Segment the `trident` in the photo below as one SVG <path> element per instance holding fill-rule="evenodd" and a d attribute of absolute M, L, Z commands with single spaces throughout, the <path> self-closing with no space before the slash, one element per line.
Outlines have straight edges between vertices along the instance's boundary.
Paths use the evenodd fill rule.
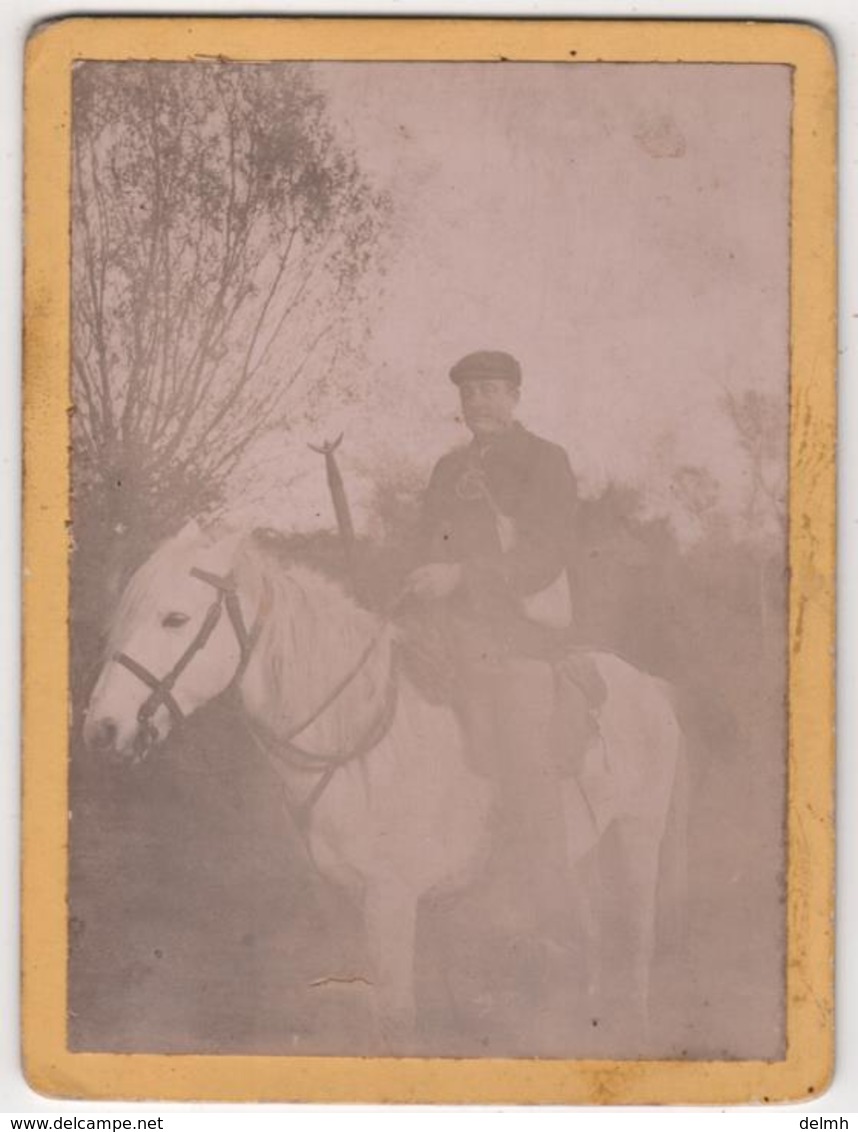
<path fill-rule="evenodd" d="M 335 454 L 343 439 L 343 432 L 334 440 L 326 441 L 320 445 L 307 444 L 311 450 L 324 456 L 327 480 L 332 499 L 340 536 L 343 546 L 347 569 L 353 585 L 357 586 L 357 577 L 355 555 L 355 534 L 343 480 L 337 464 Z"/>

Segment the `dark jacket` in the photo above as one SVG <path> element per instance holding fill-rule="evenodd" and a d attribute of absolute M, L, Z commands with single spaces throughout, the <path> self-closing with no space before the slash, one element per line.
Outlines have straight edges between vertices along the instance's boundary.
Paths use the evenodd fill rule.
<path fill-rule="evenodd" d="M 540 438 L 516 423 L 507 432 L 484 443 L 476 440 L 443 456 L 435 467 L 426 492 L 422 518 L 422 560 L 462 564 L 463 584 L 450 600 L 451 610 L 466 619 L 493 625 L 520 651 L 542 653 L 542 644 L 557 636 L 529 624 L 522 607 L 522 598 L 548 588 L 569 566 L 577 498 L 576 482 L 564 449 Z M 506 525 L 510 538 L 505 548 L 499 529 Z"/>

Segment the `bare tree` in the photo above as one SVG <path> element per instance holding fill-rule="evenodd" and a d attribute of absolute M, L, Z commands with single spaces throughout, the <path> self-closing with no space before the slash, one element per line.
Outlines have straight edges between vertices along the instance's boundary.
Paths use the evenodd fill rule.
<path fill-rule="evenodd" d="M 781 575 L 775 589 L 782 598 L 784 593 L 784 554 L 787 522 L 785 469 L 786 465 L 786 427 L 782 411 L 776 401 L 754 390 L 745 390 L 740 394 L 726 388 L 722 398 L 722 405 L 736 432 L 740 447 L 746 458 L 749 475 L 749 480 L 743 516 L 746 537 L 755 554 L 757 563 L 758 595 L 761 626 L 766 631 L 769 625 L 773 573 L 779 570 Z"/>
<path fill-rule="evenodd" d="M 786 434 L 782 424 L 782 415 L 776 402 L 755 390 L 746 390 L 740 394 L 725 388 L 721 403 L 735 429 L 741 448 L 747 459 L 750 478 L 744 511 L 744 516 L 749 534 L 758 536 L 775 533 L 779 536 L 785 531 L 786 523 L 784 464 L 786 449 Z"/>
<path fill-rule="evenodd" d="M 184 64 L 82 63 L 75 69 L 73 95 L 73 366 L 76 534 L 94 522 L 112 546 L 124 542 L 123 561 L 190 515 L 216 501 L 232 469 L 259 433 L 284 423 L 299 397 L 335 374 L 358 345 L 362 323 L 355 313 L 386 221 L 387 200 L 373 189 L 331 128 L 323 98 L 307 65 L 231 64 L 213 61 Z"/>
<path fill-rule="evenodd" d="M 672 475 L 671 490 L 674 499 L 681 508 L 684 521 L 691 526 L 698 538 L 723 539 L 729 537 L 728 518 L 720 504 L 720 491 L 718 481 L 709 469 L 696 465 L 686 464 L 678 467 Z"/>

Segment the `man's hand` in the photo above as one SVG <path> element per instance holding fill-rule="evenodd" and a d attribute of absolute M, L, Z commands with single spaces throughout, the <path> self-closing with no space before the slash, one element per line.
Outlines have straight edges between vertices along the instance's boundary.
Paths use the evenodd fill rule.
<path fill-rule="evenodd" d="M 446 597 L 458 587 L 462 579 L 462 567 L 458 564 L 434 563 L 420 567 L 411 573 L 406 583 L 406 590 L 418 597 L 428 599 L 438 599 Z"/>

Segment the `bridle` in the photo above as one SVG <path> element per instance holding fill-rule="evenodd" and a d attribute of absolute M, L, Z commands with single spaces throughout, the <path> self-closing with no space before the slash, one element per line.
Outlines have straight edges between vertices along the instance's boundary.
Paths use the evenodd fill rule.
<path fill-rule="evenodd" d="M 268 604 L 264 596 L 252 627 L 248 630 L 244 620 L 233 574 L 219 575 L 195 567 L 190 570 L 191 576 L 213 587 L 216 593 L 195 636 L 167 674 L 159 678 L 123 651 L 114 653 L 113 659 L 128 670 L 150 689 L 150 693 L 137 712 L 139 729 L 134 744 L 134 754 L 141 759 L 158 737 L 152 721 L 159 707 L 165 705 L 175 724 L 182 724 L 187 717 L 172 694 L 176 682 L 197 654 L 203 649 L 217 627 L 225 607 L 240 649 L 240 659 L 229 685 L 233 688 L 244 675 L 263 626 Z M 318 775 L 317 782 L 299 807 L 289 800 L 289 807 L 299 827 L 305 826 L 313 808 L 337 771 L 348 763 L 365 755 L 381 742 L 391 727 L 398 702 L 398 683 L 393 664 L 380 712 L 348 750 L 320 756 L 299 746 L 294 742 L 335 703 L 362 670 L 385 636 L 383 630 L 371 640 L 353 665 L 315 709 L 294 726 L 286 736 L 269 735 L 260 725 L 250 728 L 262 748 L 296 770 Z"/>
<path fill-rule="evenodd" d="M 233 574 L 219 575 L 195 567 L 190 570 L 191 576 L 213 587 L 216 593 L 195 636 L 167 674 L 160 678 L 124 652 L 114 653 L 113 659 L 127 669 L 152 691 L 140 707 L 137 714 L 139 729 L 135 744 L 137 753 L 145 751 L 158 736 L 152 721 L 159 707 L 166 706 L 175 724 L 182 723 L 186 717 L 173 694 L 173 689 L 178 679 L 198 653 L 203 649 L 217 627 L 225 607 L 240 649 L 240 659 L 229 686 L 235 685 L 244 674 L 262 629 L 264 611 L 261 607 L 249 631 L 244 620 Z"/>
<path fill-rule="evenodd" d="M 317 777 L 315 782 L 302 801 L 298 802 L 284 782 L 286 804 L 298 829 L 305 832 L 313 809 L 337 772 L 348 764 L 362 758 L 379 745 L 389 732 L 396 714 L 399 688 L 394 653 L 386 690 L 378 715 L 373 718 L 354 743 L 345 750 L 323 754 L 310 751 L 294 742 L 300 736 L 334 704 L 360 673 L 384 637 L 380 632 L 367 646 L 355 664 L 316 708 L 285 735 L 274 733 L 256 721 L 251 724 L 251 731 L 261 749 L 275 762 L 293 771 Z"/>

